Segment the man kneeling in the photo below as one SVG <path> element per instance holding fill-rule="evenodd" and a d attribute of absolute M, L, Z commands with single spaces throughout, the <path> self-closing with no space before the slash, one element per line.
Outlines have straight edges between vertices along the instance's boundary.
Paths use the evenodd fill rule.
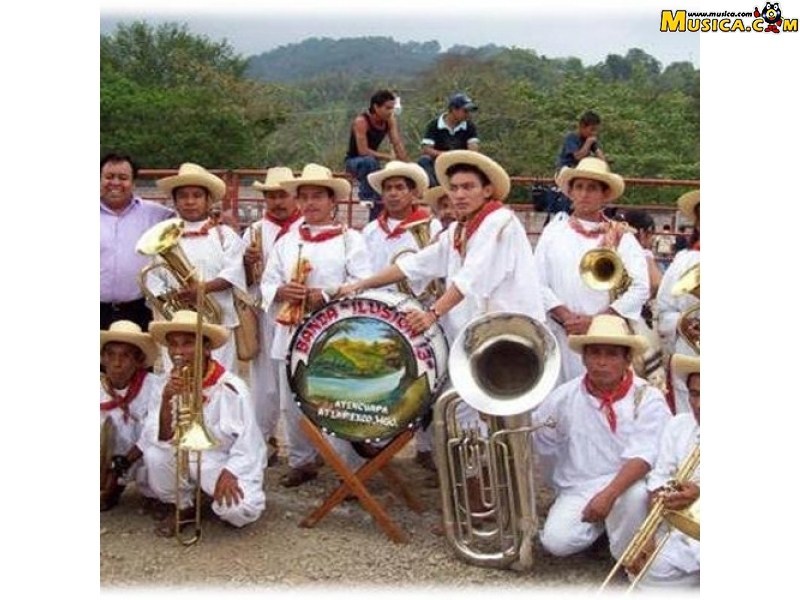
<path fill-rule="evenodd" d="M 557 495 L 541 534 L 542 546 L 555 556 L 567 556 L 588 548 L 606 530 L 611 552 L 615 559 L 624 551 L 647 512 L 645 477 L 655 462 L 662 430 L 671 416 L 661 392 L 633 374 L 631 362 L 635 354 L 648 348 L 644 337 L 631 334 L 624 319 L 611 315 L 596 315 L 586 334 L 568 336 L 569 348 L 582 355 L 587 372 L 557 387 L 535 411 L 539 422 L 553 416 L 556 428 L 539 428 L 534 435 L 539 456 L 553 465 L 552 481 Z"/>
<path fill-rule="evenodd" d="M 212 509 L 221 519 L 237 527 L 241 527 L 258 519 L 265 507 L 263 477 L 266 464 L 266 446 L 256 423 L 247 387 L 241 379 L 226 370 L 222 365 L 211 358 L 211 351 L 225 344 L 229 335 L 226 328 L 203 322 L 202 327 L 202 399 L 204 425 L 217 444 L 212 448 L 202 452 L 200 483 L 203 492 L 213 498 Z M 176 419 L 186 419 L 175 407 L 175 401 L 183 394 L 191 398 L 192 389 L 187 390 L 181 371 L 182 366 L 194 365 L 197 314 L 192 311 L 177 311 L 171 321 L 157 321 L 150 324 L 149 331 L 156 342 L 165 346 L 175 367 L 166 379 L 161 398 L 160 409 L 152 411 L 142 438 L 144 457 L 151 487 L 163 502 L 176 503 L 188 520 L 198 507 L 193 507 L 196 472 L 195 460 L 189 461 L 188 474 L 176 491 L 176 449 L 172 442 Z M 155 531 L 166 538 L 175 534 L 175 515 L 168 515 Z"/>

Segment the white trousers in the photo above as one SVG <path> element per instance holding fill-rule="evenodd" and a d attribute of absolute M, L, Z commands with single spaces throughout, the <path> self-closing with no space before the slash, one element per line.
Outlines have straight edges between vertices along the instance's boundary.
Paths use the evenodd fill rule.
<path fill-rule="evenodd" d="M 266 336 L 264 330 L 264 322 L 268 320 L 261 317 L 261 347 L 259 353 L 250 363 L 250 380 L 251 395 L 257 424 L 265 439 L 275 436 L 281 412 L 279 386 L 280 370 L 285 368 L 285 362 L 281 360 L 275 360 L 270 357 L 270 349 L 266 344 L 271 345 L 271 339 Z"/>
<path fill-rule="evenodd" d="M 649 569 L 638 585 L 643 588 L 651 587 L 655 588 L 668 587 L 672 588 L 677 587 L 683 588 L 699 586 L 700 578 L 700 543 L 679 531 L 673 530 L 670 536 Z"/>
<path fill-rule="evenodd" d="M 310 463 L 316 459 L 318 455 L 317 449 L 305 435 L 300 425 L 303 415 L 301 408 L 296 404 L 294 396 L 289 384 L 284 361 L 275 361 L 280 363 L 279 382 L 280 403 L 285 425 L 288 450 L 288 463 L 291 468 L 296 468 Z M 366 461 L 356 453 L 350 442 L 334 436 L 326 434 L 327 439 L 337 453 L 347 464 L 351 471 L 356 470 Z"/>
<path fill-rule="evenodd" d="M 170 444 L 149 445 L 143 454 L 148 473 L 148 483 L 160 501 L 168 503 L 176 503 L 175 450 Z M 229 507 L 216 501 L 212 502 L 212 510 L 223 520 L 238 528 L 256 521 L 264 511 L 266 498 L 263 488 L 263 477 L 250 479 L 238 478 L 238 484 L 244 496 L 239 503 Z M 208 453 L 203 453 L 201 464 L 201 488 L 207 495 L 212 496 L 221 471 L 225 466 L 222 461 L 216 460 Z M 190 462 L 190 472 L 188 480 L 181 481 L 177 502 L 181 510 L 194 504 L 194 485 L 196 478 L 196 464 L 193 458 Z"/>
<path fill-rule="evenodd" d="M 563 490 L 557 497 L 548 514 L 541 536 L 542 545 L 551 554 L 562 557 L 572 555 L 589 547 L 605 530 L 609 539 L 611 554 L 616 560 L 622 554 L 647 514 L 647 491 L 644 481 L 637 481 L 616 500 L 609 514 L 603 523 L 586 523 L 581 520 L 583 510 L 591 498 L 601 490 L 603 486 L 594 486 L 590 488 Z"/>

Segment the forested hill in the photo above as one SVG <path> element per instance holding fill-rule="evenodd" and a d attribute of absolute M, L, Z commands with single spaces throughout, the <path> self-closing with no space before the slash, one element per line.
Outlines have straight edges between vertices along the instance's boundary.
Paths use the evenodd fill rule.
<path fill-rule="evenodd" d="M 457 46 L 444 53 L 437 41 L 400 43 L 389 37 L 365 37 L 336 39 L 314 37 L 295 44 L 281 46 L 271 51 L 249 57 L 245 75 L 259 80 L 277 82 L 295 82 L 322 76 L 340 75 L 359 78 L 394 78 L 417 75 L 433 65 L 436 60 L 445 54 L 487 58 L 503 50 L 494 44 L 477 48 L 466 46 Z"/>

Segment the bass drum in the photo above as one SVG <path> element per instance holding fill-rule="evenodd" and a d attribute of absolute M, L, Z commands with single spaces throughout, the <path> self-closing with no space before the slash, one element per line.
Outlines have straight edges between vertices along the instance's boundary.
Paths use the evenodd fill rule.
<path fill-rule="evenodd" d="M 353 442 L 377 443 L 391 439 L 404 430 L 416 428 L 429 411 L 446 376 L 448 346 L 443 332 L 438 323 L 421 335 L 412 335 L 404 313 L 410 309 L 424 310 L 419 302 L 405 294 L 383 291 L 368 291 L 353 297 L 343 298 L 330 303 L 309 316 L 294 334 L 287 359 L 288 378 L 297 403 L 305 415 L 322 431 Z"/>

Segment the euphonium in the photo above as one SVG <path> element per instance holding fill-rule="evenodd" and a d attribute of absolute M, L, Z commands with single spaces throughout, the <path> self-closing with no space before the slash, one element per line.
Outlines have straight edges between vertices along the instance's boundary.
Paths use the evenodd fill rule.
<path fill-rule="evenodd" d="M 430 281 L 423 292 L 418 295 L 412 289 L 407 279 L 404 279 L 396 284 L 399 291 L 415 298 L 426 306 L 430 305 L 444 293 L 444 286 L 442 281 L 437 278 Z M 430 244 L 431 240 L 430 231 L 430 217 L 407 226 L 406 230 L 411 233 L 419 249 L 415 250 L 410 248 L 402 250 L 393 255 L 390 261 L 392 265 L 402 256 L 408 253 L 413 253 L 423 249 Z"/>
<path fill-rule="evenodd" d="M 537 530 L 531 432 L 535 429 L 529 412 L 545 398 L 555 384 L 560 368 L 560 356 L 556 340 L 546 327 L 530 317 L 514 313 L 491 313 L 473 320 L 459 334 L 448 360 L 449 373 L 453 387 L 439 396 L 434 407 L 434 445 L 441 491 L 445 536 L 460 558 L 475 565 L 500 568 L 529 568 L 533 562 L 532 543 Z M 461 401 L 475 408 L 488 423 L 487 432 L 475 428 L 463 430 L 455 417 Z M 481 499 L 479 507 L 471 506 L 469 488 L 477 488 Z"/>
<path fill-rule="evenodd" d="M 666 523 L 668 529 L 658 542 L 641 569 L 630 583 L 629 590 L 633 589 L 644 576 L 666 543 L 674 528 L 697 540 L 700 538 L 699 498 L 689 507 L 681 511 L 664 509 L 663 497 L 659 495 L 653 503 L 648 514 L 599 589 L 603 590 L 621 567 L 628 567 L 637 559 L 657 533 L 660 527 Z M 700 462 L 700 447 L 698 442 L 678 468 L 673 479 L 664 487 L 668 489 L 690 482 Z"/>
<path fill-rule="evenodd" d="M 676 326 L 676 330 L 679 336 L 698 354 L 700 353 L 700 338 L 699 323 L 700 317 L 699 313 L 700 309 L 700 302 L 686 309 L 681 313 Z M 689 294 L 700 300 L 700 264 L 697 263 L 685 271 L 678 281 L 673 287 L 671 291 L 674 296 L 679 296 L 685 294 Z"/>
<path fill-rule="evenodd" d="M 202 452 L 213 448 L 218 444 L 206 427 L 204 420 L 203 407 L 202 382 L 204 374 L 204 361 L 202 328 L 203 316 L 198 312 L 195 333 L 195 344 L 192 365 L 183 364 L 179 358 L 175 362 L 175 367 L 179 369 L 183 383 L 182 392 L 174 399 L 175 405 L 173 412 L 175 416 L 173 437 L 171 442 L 175 447 L 175 496 L 176 500 L 175 525 L 175 536 L 182 545 L 192 545 L 201 538 L 201 503 L 202 499 L 201 476 L 201 466 Z M 182 483 L 190 481 L 192 452 L 194 455 L 196 468 L 194 482 L 195 489 L 194 516 L 188 519 L 182 517 L 179 500 Z M 193 531 L 185 538 L 180 530 L 184 524 L 194 524 Z M 198 286 L 198 304 L 202 304 L 202 286 Z"/>
<path fill-rule="evenodd" d="M 142 269 L 139 275 L 139 285 L 150 306 L 162 314 L 168 321 L 177 310 L 195 310 L 202 312 L 205 320 L 215 324 L 220 324 L 222 320 L 222 312 L 217 300 L 205 294 L 202 306 L 187 305 L 177 300 L 173 290 L 161 295 L 154 294 L 147 285 L 147 275 L 155 269 L 166 269 L 176 281 L 178 286 L 182 288 L 198 281 L 196 270 L 186 256 L 179 244 L 184 226 L 182 219 L 176 218 L 160 222 L 146 231 L 137 242 L 136 251 L 143 255 L 162 258 L 160 263 L 156 261 Z"/>

